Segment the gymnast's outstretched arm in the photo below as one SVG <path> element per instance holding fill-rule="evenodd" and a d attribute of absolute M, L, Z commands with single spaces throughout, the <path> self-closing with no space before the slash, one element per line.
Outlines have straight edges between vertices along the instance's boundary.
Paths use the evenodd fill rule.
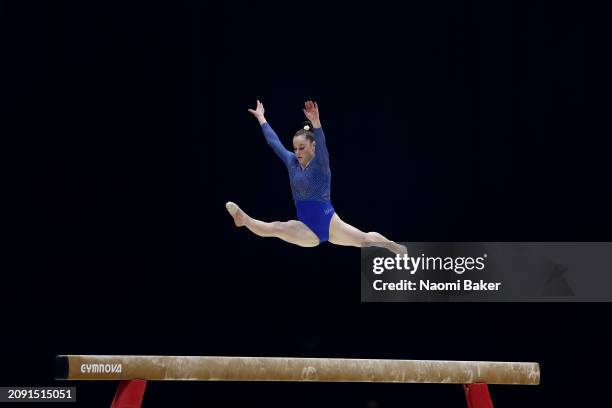
<path fill-rule="evenodd" d="M 255 110 L 251 109 L 247 110 L 254 115 L 260 124 L 266 141 L 276 154 L 283 162 L 287 166 L 288 166 L 294 154 L 287 150 L 282 144 L 278 136 L 268 123 L 264 116 L 265 110 L 262 103 L 257 99 L 257 106 Z"/>
<path fill-rule="evenodd" d="M 319 113 L 318 104 L 310 100 L 305 102 L 303 111 L 306 117 L 313 125 L 313 132 L 315 136 L 317 156 L 322 156 L 325 161 L 329 162 L 329 155 L 326 144 L 326 139 L 321 125 Z"/>

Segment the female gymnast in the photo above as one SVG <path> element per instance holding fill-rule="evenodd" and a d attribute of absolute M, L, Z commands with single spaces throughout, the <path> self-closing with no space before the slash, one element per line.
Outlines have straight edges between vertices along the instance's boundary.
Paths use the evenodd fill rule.
<path fill-rule="evenodd" d="M 328 241 L 337 245 L 363 247 L 376 246 L 385 248 L 397 254 L 407 254 L 406 247 L 389 240 L 377 232 L 364 232 L 344 222 L 335 211 L 330 200 L 331 174 L 325 136 L 320 122 L 317 102 L 306 101 L 303 110 L 308 121 L 306 126 L 295 133 L 293 140 L 294 154 L 285 149 L 277 135 L 267 122 L 263 105 L 258 99 L 256 109 L 247 109 L 258 121 L 268 144 L 287 167 L 298 219 L 285 222 L 264 222 L 250 217 L 233 201 L 225 204 L 237 227 L 245 226 L 256 235 L 263 237 L 276 237 L 290 243 L 305 247 L 313 247 L 323 242 Z"/>

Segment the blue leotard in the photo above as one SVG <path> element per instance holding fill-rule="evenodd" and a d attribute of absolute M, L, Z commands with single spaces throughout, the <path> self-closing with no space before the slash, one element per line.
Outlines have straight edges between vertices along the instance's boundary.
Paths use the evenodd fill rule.
<path fill-rule="evenodd" d="M 268 144 L 287 167 L 290 181 L 291 189 L 297 212 L 297 217 L 316 234 L 320 242 L 328 241 L 329 237 L 329 226 L 334 210 L 330 200 L 331 172 L 329 164 L 329 155 L 326 144 L 325 136 L 322 128 L 313 128 L 316 144 L 315 155 L 306 168 L 302 169 L 294 153 L 287 150 L 282 144 L 271 126 L 267 122 L 262 125 L 262 130 Z"/>

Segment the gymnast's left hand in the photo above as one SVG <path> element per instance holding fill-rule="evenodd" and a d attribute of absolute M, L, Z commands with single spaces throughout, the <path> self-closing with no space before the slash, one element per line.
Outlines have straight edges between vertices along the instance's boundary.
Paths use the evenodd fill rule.
<path fill-rule="evenodd" d="M 320 128 L 321 126 L 319 116 L 319 112 L 317 103 L 309 100 L 305 102 L 303 111 L 307 119 L 312 123 L 314 128 Z"/>

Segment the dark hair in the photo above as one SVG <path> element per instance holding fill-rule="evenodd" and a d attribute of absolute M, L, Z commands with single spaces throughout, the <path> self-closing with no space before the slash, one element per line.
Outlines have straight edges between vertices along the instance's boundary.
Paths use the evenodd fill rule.
<path fill-rule="evenodd" d="M 313 130 L 312 132 L 313 127 L 312 123 L 308 120 L 307 120 L 303 122 L 303 127 L 295 133 L 293 137 L 303 136 L 308 140 L 312 142 L 316 141 L 315 140 Z"/>

